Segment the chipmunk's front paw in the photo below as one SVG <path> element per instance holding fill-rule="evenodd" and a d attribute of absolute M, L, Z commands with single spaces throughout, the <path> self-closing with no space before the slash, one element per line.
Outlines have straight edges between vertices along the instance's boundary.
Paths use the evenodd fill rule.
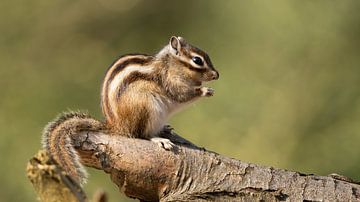
<path fill-rule="evenodd" d="M 161 133 L 170 134 L 172 134 L 172 131 L 175 129 L 169 125 L 165 125 L 161 131 Z"/>
<path fill-rule="evenodd" d="M 201 87 L 200 89 L 202 93 L 201 96 L 204 97 L 209 97 L 214 95 L 214 89 L 207 87 Z"/>
<path fill-rule="evenodd" d="M 155 138 L 151 138 L 150 140 L 155 143 L 160 147 L 165 149 L 166 150 L 171 150 L 174 146 L 175 148 L 175 144 L 170 141 L 169 139 L 157 137 L 153 137 Z"/>

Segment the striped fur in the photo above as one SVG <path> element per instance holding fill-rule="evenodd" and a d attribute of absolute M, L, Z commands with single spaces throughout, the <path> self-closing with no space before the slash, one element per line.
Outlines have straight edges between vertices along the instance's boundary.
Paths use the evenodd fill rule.
<path fill-rule="evenodd" d="M 157 136 L 170 116 L 181 107 L 190 103 L 200 97 L 211 94 L 204 92 L 208 88 L 200 88 L 203 81 L 209 81 L 217 78 L 218 74 L 212 64 L 208 55 L 203 51 L 189 44 L 181 37 L 172 37 L 170 43 L 166 46 L 154 56 L 139 54 L 133 54 L 122 56 L 111 65 L 107 72 L 103 83 L 101 99 L 102 110 L 108 125 L 119 134 L 133 137 L 150 139 Z M 203 67 L 196 64 L 191 59 L 195 56 L 200 57 L 204 63 Z"/>
<path fill-rule="evenodd" d="M 83 131 L 99 131 L 103 129 L 103 124 L 86 114 L 78 112 L 68 112 L 60 115 L 52 122 L 49 123 L 45 128 L 43 132 L 43 136 L 42 143 L 44 148 L 61 168 L 79 184 L 84 184 L 87 178 L 87 174 L 80 162 L 78 154 L 75 150 L 72 142 L 71 137 Z"/>
<path fill-rule="evenodd" d="M 144 55 L 140 54 L 128 54 L 130 55 L 125 55 L 121 57 L 112 64 L 108 70 L 105 76 L 102 89 L 101 102 L 102 110 L 108 123 L 112 123 L 116 117 L 116 113 L 114 113 L 116 106 L 114 106 L 113 95 L 115 89 L 121 85 L 121 81 L 127 74 L 131 73 L 131 69 L 128 68 L 130 65 L 134 67 L 134 70 L 136 70 L 136 66 L 143 65 L 151 60 L 151 56 Z M 117 80 L 113 83 L 114 78 Z"/>

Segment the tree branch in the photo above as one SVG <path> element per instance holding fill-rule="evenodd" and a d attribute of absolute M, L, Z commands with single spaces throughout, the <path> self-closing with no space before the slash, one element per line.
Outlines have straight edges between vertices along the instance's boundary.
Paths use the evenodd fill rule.
<path fill-rule="evenodd" d="M 120 191 L 132 198 L 136 198 L 143 201 L 258 201 L 360 201 L 360 184 L 341 175 L 321 176 L 309 175 L 265 166 L 261 166 L 225 157 L 197 146 L 173 133 L 162 134 L 178 146 L 172 151 L 167 151 L 148 140 L 135 139 L 101 133 L 89 132 L 83 132 L 73 137 L 73 141 L 84 165 L 103 170 L 110 175 L 113 182 L 119 187 Z M 87 201 L 86 197 L 82 189 L 67 176 L 47 156 L 45 152 L 41 151 L 29 161 L 27 169 L 28 176 L 34 187 L 41 201 Z M 93 201 L 106 201 L 105 193 L 100 193 L 95 196 Z"/>
<path fill-rule="evenodd" d="M 224 200 L 237 200 L 241 201 L 254 200 L 277 201 L 301 201 L 305 200 L 312 201 L 360 201 L 360 185 L 341 176 L 324 176 L 306 175 L 301 173 L 252 164 L 225 157 L 198 147 L 186 140 L 175 134 L 163 134 L 177 144 L 177 148 L 172 151 L 166 151 L 150 141 L 109 135 L 100 133 L 85 132 L 74 137 L 74 142 L 84 164 L 88 166 L 103 170 L 110 174 L 112 180 L 126 196 L 146 201 L 201 201 Z"/>

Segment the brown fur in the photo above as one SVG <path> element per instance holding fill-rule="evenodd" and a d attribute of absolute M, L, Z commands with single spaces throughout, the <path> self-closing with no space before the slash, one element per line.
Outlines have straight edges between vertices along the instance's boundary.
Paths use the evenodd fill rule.
<path fill-rule="evenodd" d="M 112 128 L 118 132 L 119 134 L 123 134 L 130 137 L 141 138 L 145 138 L 147 139 L 151 137 L 147 130 L 147 126 L 151 120 L 154 109 L 153 108 L 153 98 L 152 93 L 160 94 L 162 90 L 154 81 L 142 80 L 137 80 L 134 82 L 129 84 L 126 89 L 118 99 L 119 106 L 116 113 L 118 118 L 116 122 L 114 122 Z M 122 104 L 123 103 L 132 103 L 130 104 Z"/>
<path fill-rule="evenodd" d="M 160 96 L 165 104 L 170 103 L 187 103 L 195 100 L 203 94 L 199 88 L 203 81 L 208 81 L 213 80 L 218 73 L 214 68 L 208 55 L 203 51 L 187 43 L 184 39 L 179 37 L 171 40 L 170 45 L 166 46 L 160 53 L 154 56 L 148 56 L 143 54 L 126 56 L 118 59 L 108 71 L 104 80 L 102 96 L 102 104 L 103 110 L 107 123 L 120 133 L 124 135 L 142 138 L 148 138 L 156 134 L 146 134 L 151 123 L 151 118 L 152 114 L 156 114 L 152 108 L 154 95 Z M 116 100 L 109 101 L 109 86 L 117 74 L 127 74 L 122 71 L 130 65 L 135 65 L 139 67 L 146 66 L 151 66 L 152 73 L 145 73 L 137 71 L 130 72 L 118 85 L 115 98 Z M 190 63 L 192 54 L 201 55 L 204 59 L 204 67 L 199 68 Z M 176 55 L 172 54 L 170 50 L 171 45 L 176 47 Z M 116 108 L 112 109 L 109 102 L 115 102 Z"/>
<path fill-rule="evenodd" d="M 111 109 L 110 109 L 108 97 L 108 89 L 111 82 L 115 76 L 116 75 L 120 73 L 127 66 L 132 64 L 136 64 L 143 65 L 151 60 L 152 57 L 147 55 L 141 54 L 128 54 L 121 57 L 112 64 L 108 70 L 104 79 L 102 91 L 102 95 L 101 104 L 103 113 L 105 116 L 108 122 L 110 122 L 114 119 L 114 115 Z"/>

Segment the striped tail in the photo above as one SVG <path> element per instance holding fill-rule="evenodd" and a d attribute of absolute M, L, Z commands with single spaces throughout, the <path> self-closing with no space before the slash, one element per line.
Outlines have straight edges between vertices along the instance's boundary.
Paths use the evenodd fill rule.
<path fill-rule="evenodd" d="M 51 122 L 44 128 L 42 141 L 43 147 L 63 170 L 71 177 L 77 182 L 81 185 L 85 183 L 87 178 L 87 173 L 84 168 L 80 162 L 79 156 L 74 147 L 72 142 L 71 137 L 83 131 L 99 131 L 104 128 L 102 123 L 94 119 L 88 115 L 84 113 L 76 112 L 68 112 L 60 115 L 53 121 Z"/>

